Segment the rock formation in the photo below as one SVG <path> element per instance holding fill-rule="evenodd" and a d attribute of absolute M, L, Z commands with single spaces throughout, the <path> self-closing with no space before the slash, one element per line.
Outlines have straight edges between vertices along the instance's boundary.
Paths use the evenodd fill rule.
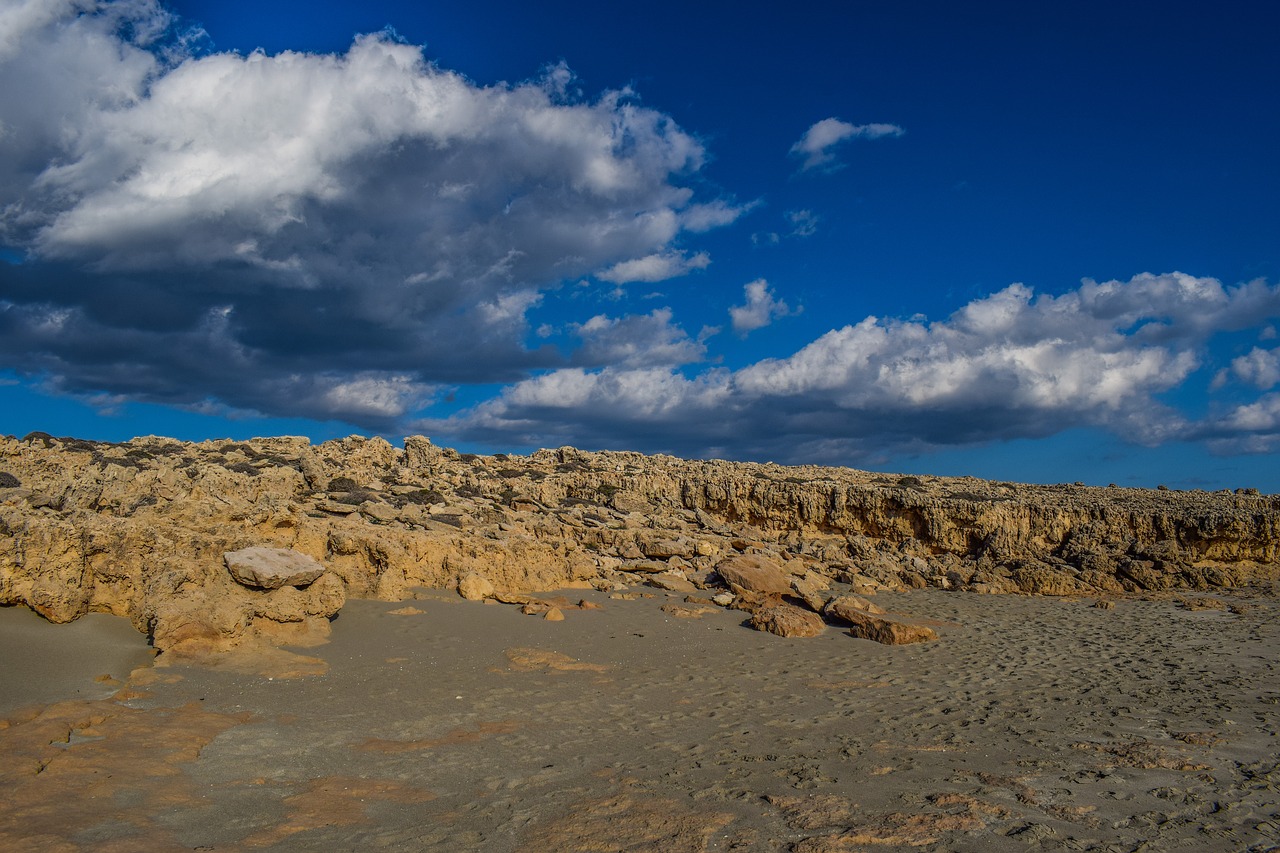
<path fill-rule="evenodd" d="M 380 438 L 351 437 L 314 446 L 301 437 L 187 443 L 151 436 L 116 445 L 36 434 L 0 439 L 0 604 L 26 604 L 54 622 L 101 610 L 128 617 L 162 649 L 205 637 L 232 644 L 246 637 L 277 635 L 293 642 L 323 633 L 319 626 L 346 597 L 402 600 L 416 587 L 455 587 L 466 597 L 587 585 L 609 590 L 655 578 L 669 589 L 730 587 L 765 603 L 824 609 L 832 579 L 862 596 L 879 590 L 932 587 L 979 592 L 1092 596 L 1237 586 L 1280 577 L 1280 499 L 1250 491 L 1216 492 L 1018 485 L 965 478 L 905 477 L 834 468 L 687 460 L 622 452 L 587 452 L 568 447 L 521 456 L 461 454 L 411 436 L 400 450 Z M 311 558 L 324 572 L 313 580 L 272 590 L 247 587 L 227 570 L 224 554 L 254 547 L 286 549 Z M 753 593 L 741 584 L 751 576 L 768 587 Z"/>

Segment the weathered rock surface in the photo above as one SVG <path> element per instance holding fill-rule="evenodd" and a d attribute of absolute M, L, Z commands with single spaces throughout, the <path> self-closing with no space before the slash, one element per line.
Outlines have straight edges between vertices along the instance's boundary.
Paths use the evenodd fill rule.
<path fill-rule="evenodd" d="M 474 573 L 468 573 L 458 583 L 457 590 L 460 596 L 469 600 L 482 600 L 495 594 L 495 589 L 491 581 L 484 576 Z"/>
<path fill-rule="evenodd" d="M 792 592 L 790 578 L 783 568 L 774 561 L 758 555 L 744 555 L 731 556 L 717 564 L 716 571 L 727 585 L 753 593 L 782 595 Z"/>
<path fill-rule="evenodd" d="M 856 595 L 842 595 L 828 601 L 822 611 L 824 615 L 830 618 L 850 622 L 854 621 L 850 614 L 880 615 L 885 614 L 885 610 L 867 599 Z"/>
<path fill-rule="evenodd" d="M 223 554 L 224 561 L 231 575 L 240 583 L 249 587 L 267 590 L 277 589 L 284 586 L 300 587 L 310 584 L 324 573 L 325 569 L 311 557 L 290 549 L 254 546 Z"/>
<path fill-rule="evenodd" d="M 841 618 L 851 623 L 848 633 L 853 637 L 870 640 L 887 645 L 901 645 L 931 641 L 937 639 L 937 633 L 929 626 L 902 621 L 885 616 L 877 616 L 855 610 L 847 610 Z"/>
<path fill-rule="evenodd" d="M 821 617 L 811 611 L 784 603 L 761 607 L 754 611 L 749 621 L 753 628 L 783 637 L 800 637 L 804 638 L 817 636 L 825 630 L 825 624 Z"/>
<path fill-rule="evenodd" d="M 773 596 L 796 596 L 811 607 L 826 606 L 822 581 L 841 581 L 857 594 L 925 587 L 998 593 L 1110 596 L 1168 590 L 1206 590 L 1280 578 L 1280 498 L 1243 490 L 1212 493 L 994 483 L 965 478 L 899 477 L 845 469 L 705 461 L 559 448 L 522 456 L 471 456 L 410 436 L 401 450 L 381 439 L 354 436 L 317 445 L 295 437 L 189 443 L 151 436 L 113 444 L 37 435 L 0 439 L 0 520 L 0 604 L 25 604 L 57 622 L 99 610 L 128 617 L 162 649 L 201 636 L 237 642 L 251 636 L 312 635 L 344 597 L 406 600 L 415 587 L 459 587 L 468 576 L 490 583 L 494 596 L 590 583 L 605 590 L 683 575 L 696 587 L 717 586 L 717 575 L 747 593 L 732 602 L 751 610 Z M 291 549 L 314 559 L 326 572 L 305 588 L 251 589 L 235 582 L 223 564 L 223 554 L 251 547 Z"/>

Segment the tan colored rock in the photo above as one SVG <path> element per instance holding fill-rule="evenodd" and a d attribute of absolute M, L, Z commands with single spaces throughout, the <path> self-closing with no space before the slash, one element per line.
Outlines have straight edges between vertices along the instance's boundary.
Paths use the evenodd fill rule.
<path fill-rule="evenodd" d="M 249 587 L 271 590 L 286 586 L 298 587 L 310 584 L 324 573 L 325 568 L 309 556 L 290 549 L 251 546 L 240 550 L 225 553 L 223 557 L 228 570 L 239 583 Z"/>
<path fill-rule="evenodd" d="M 928 626 L 901 621 L 883 616 L 874 616 L 854 610 L 848 610 L 846 618 L 852 624 L 848 632 L 853 637 L 870 640 L 887 645 L 901 645 L 937 640 L 937 633 Z"/>
<path fill-rule="evenodd" d="M 700 618 L 705 614 L 717 612 L 717 608 L 705 606 L 687 606 L 668 603 L 661 606 L 661 611 L 677 618 L 686 619 L 691 619 Z"/>
<path fill-rule="evenodd" d="M 867 599 L 857 595 L 845 594 L 847 595 L 838 596 L 827 602 L 822 612 L 826 617 L 852 623 L 853 618 L 846 614 L 853 613 L 864 615 L 878 615 L 885 614 L 885 610 Z"/>
<path fill-rule="evenodd" d="M 495 590 L 493 583 L 486 577 L 473 572 L 462 577 L 457 586 L 457 592 L 463 598 L 469 600 L 482 600 L 494 596 Z"/>
<path fill-rule="evenodd" d="M 557 607 L 550 607 L 545 613 L 543 617 L 546 621 L 554 621 L 552 622 L 564 621 L 565 617 L 563 612 Z"/>
<path fill-rule="evenodd" d="M 643 574 L 663 574 L 669 572 L 671 567 L 667 563 L 654 560 L 641 560 L 627 563 L 622 566 L 622 570 Z"/>
<path fill-rule="evenodd" d="M 721 546 L 715 542 L 704 539 L 698 539 L 695 544 L 695 555 L 702 557 L 714 557 L 723 550 Z"/>
<path fill-rule="evenodd" d="M 763 556 L 742 554 L 730 556 L 716 565 L 716 570 L 727 585 L 754 593 L 783 595 L 792 592 L 790 576 L 778 563 Z"/>
<path fill-rule="evenodd" d="M 829 597 L 825 592 L 828 585 L 820 585 L 808 578 L 792 578 L 791 586 L 795 596 L 805 603 L 807 607 L 817 613 L 822 613 Z"/>
<path fill-rule="evenodd" d="M 673 574 L 656 574 L 648 577 L 646 583 L 651 586 L 668 591 L 683 592 L 694 592 L 699 588 L 683 577 Z"/>
<path fill-rule="evenodd" d="M 792 605 L 783 603 L 760 608 L 753 612 L 749 624 L 757 630 L 764 631 L 788 638 L 804 638 L 817 636 L 825 630 L 825 623 L 817 614 Z"/>

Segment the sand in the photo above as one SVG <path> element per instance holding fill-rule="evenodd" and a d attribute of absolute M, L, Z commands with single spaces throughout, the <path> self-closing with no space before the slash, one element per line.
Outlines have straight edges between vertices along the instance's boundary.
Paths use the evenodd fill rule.
<path fill-rule="evenodd" d="M 153 654 L 145 639 L 127 619 L 99 613 L 89 614 L 71 623 L 55 626 L 25 607 L 0 607 L 0 718 L 24 707 L 67 699 L 104 699 L 115 693 L 132 670 L 151 661 Z"/>
<path fill-rule="evenodd" d="M 932 621 L 941 639 L 922 645 L 888 648 L 829 629 L 817 638 L 787 640 L 744 628 L 744 613 L 685 605 L 680 594 L 619 601 L 597 593 L 566 592 L 602 605 L 600 610 L 564 609 L 564 622 L 522 615 L 517 608 L 428 593 L 406 604 L 349 601 L 334 624 L 331 643 L 302 652 L 318 660 L 292 670 L 325 672 L 298 678 L 274 662 L 261 673 L 190 666 L 143 666 L 113 699 L 90 695 L 107 660 L 49 654 L 37 668 L 12 666 L 17 639 L 86 629 L 0 622 L 5 664 L 0 692 L 11 721 L 0 726 L 0 849 L 103 850 L 777 851 L 932 850 L 1262 851 L 1280 849 L 1280 602 L 1271 595 L 1218 595 L 1226 609 L 1190 609 L 1174 600 L 1122 600 L 1103 610 L 1091 601 L 921 591 L 875 597 L 882 607 Z M 147 654 L 139 639 L 111 659 L 138 662 Z M 55 642 L 96 646 L 91 624 L 83 638 Z"/>

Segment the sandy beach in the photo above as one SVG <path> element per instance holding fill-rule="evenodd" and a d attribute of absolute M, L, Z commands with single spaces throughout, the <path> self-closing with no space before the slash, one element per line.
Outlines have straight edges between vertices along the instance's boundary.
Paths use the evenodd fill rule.
<path fill-rule="evenodd" d="M 423 590 L 410 602 L 350 601 L 334 622 L 331 642 L 292 658 L 260 661 L 261 670 L 149 664 L 145 640 L 111 617 L 54 627 L 17 608 L 0 612 L 5 654 L 0 764 L 7 793 L 0 808 L 0 846 L 11 850 L 611 850 L 710 851 L 985 850 L 1274 850 L 1280 843 L 1280 687 L 1276 598 L 1261 593 L 1119 601 L 1109 610 L 1078 599 L 919 591 L 876 596 L 881 607 L 931 621 L 940 640 L 895 648 L 852 638 L 833 627 L 812 639 L 784 639 L 745 628 L 741 612 L 701 607 L 669 592 L 626 600 L 593 591 L 560 593 L 600 609 L 567 608 L 562 623 L 523 615 L 515 607 L 462 601 L 452 593 Z M 129 666 L 139 666 L 122 687 L 110 681 Z"/>

